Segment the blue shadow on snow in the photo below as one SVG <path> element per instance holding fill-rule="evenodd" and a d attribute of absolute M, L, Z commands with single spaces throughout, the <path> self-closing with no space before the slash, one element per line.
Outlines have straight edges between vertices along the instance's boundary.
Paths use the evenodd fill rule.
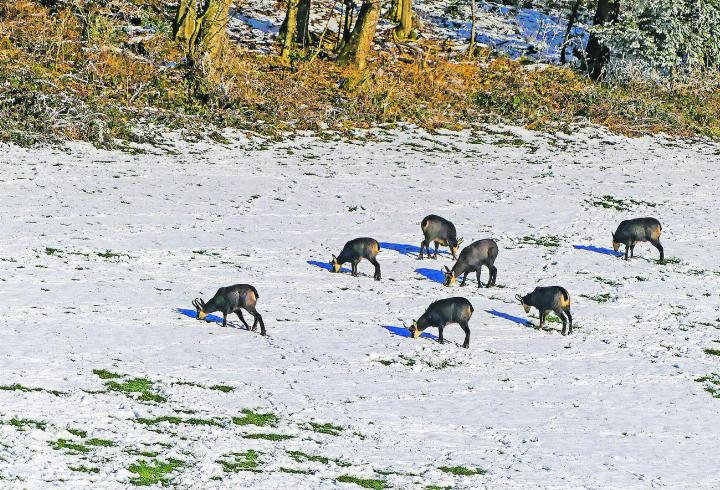
<path fill-rule="evenodd" d="M 602 254 L 610 255 L 619 257 L 624 256 L 624 252 L 615 251 L 611 249 L 589 245 L 573 245 L 574 249 L 585 250 L 590 251 Z"/>
<path fill-rule="evenodd" d="M 307 261 L 308 264 L 316 266 L 324 269 L 330 271 L 331 267 L 329 263 L 327 262 L 311 261 Z M 342 267 L 340 272 L 349 273 L 352 271 L 350 269 Z"/>
<path fill-rule="evenodd" d="M 426 268 L 419 268 L 415 270 L 415 271 L 426 278 L 438 283 L 443 284 L 445 279 L 445 276 L 443 272 L 439 270 Z"/>
<path fill-rule="evenodd" d="M 197 311 L 193 309 L 176 308 L 177 312 L 194 319 L 197 319 Z M 206 316 L 205 321 L 209 321 L 218 323 L 222 324 L 223 319 L 219 316 L 210 314 Z"/>
<path fill-rule="evenodd" d="M 524 326 L 529 327 L 536 327 L 532 323 L 524 318 L 515 316 L 502 312 L 501 312 L 494 309 L 490 310 L 486 310 L 486 312 L 498 317 L 506 319 Z"/>
<path fill-rule="evenodd" d="M 381 249 L 385 249 L 392 250 L 396 251 L 404 255 L 408 255 L 412 253 L 419 255 L 420 251 L 420 247 L 415 245 L 395 243 L 389 242 L 379 242 Z M 451 255 L 448 251 L 439 251 L 439 254 Z"/>
<path fill-rule="evenodd" d="M 383 327 L 391 333 L 395 335 L 408 338 L 411 337 L 411 333 L 407 328 L 394 326 L 383 325 Z M 438 337 L 427 332 L 423 332 L 420 336 L 420 338 L 425 338 L 437 341 Z"/>

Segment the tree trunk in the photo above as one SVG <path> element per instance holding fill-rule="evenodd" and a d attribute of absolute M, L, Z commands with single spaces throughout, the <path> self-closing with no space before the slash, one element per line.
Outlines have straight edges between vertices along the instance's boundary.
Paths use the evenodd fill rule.
<path fill-rule="evenodd" d="M 413 15 L 412 0 L 398 0 L 400 9 L 399 14 L 399 23 L 394 32 L 395 36 L 399 39 L 405 39 L 411 36 L 413 28 Z"/>
<path fill-rule="evenodd" d="M 361 70 L 365 68 L 368 55 L 371 49 L 378 21 L 380 9 L 380 0 L 363 0 L 363 2 L 354 27 L 349 39 L 343 46 L 338 56 L 338 63 L 345 66 L 354 65 L 357 69 Z"/>
<path fill-rule="evenodd" d="M 587 57 L 586 61 L 589 76 L 595 80 L 600 79 L 604 73 L 604 69 L 609 60 L 609 49 L 603 45 L 595 34 L 591 34 L 586 49 Z M 593 21 L 593 26 L 601 26 L 617 19 L 619 12 L 619 3 L 615 0 L 599 0 L 596 12 Z"/>
<path fill-rule="evenodd" d="M 582 2 L 582 0 L 575 0 L 575 1 L 572 7 L 567 26 L 563 39 L 563 42 L 561 46 L 560 63 L 564 65 L 566 62 L 566 55 L 567 45 L 572 29 L 577 18 L 578 13 L 580 5 Z"/>
<path fill-rule="evenodd" d="M 309 28 L 310 24 L 311 0 L 299 0 L 297 12 L 297 37 L 296 39 L 298 43 L 305 48 L 309 45 Z"/>
<path fill-rule="evenodd" d="M 403 0 L 391 0 L 390 8 L 387 15 L 387 19 L 392 22 L 398 23 L 401 21 L 402 3 Z"/>
<path fill-rule="evenodd" d="M 233 0 L 180 0 L 178 6 L 173 25 L 173 38 L 180 44 L 189 66 L 197 66 L 201 61 L 210 60 L 206 67 L 209 71 L 219 55 L 220 50 L 226 37 L 226 28 L 228 20 L 230 5 Z"/>
<path fill-rule="evenodd" d="M 285 22 L 285 29 L 281 53 L 281 57 L 285 59 L 289 59 L 293 44 L 297 36 L 298 28 L 297 21 L 298 7 L 299 3 L 298 0 L 288 0 Z"/>
<path fill-rule="evenodd" d="M 476 0 L 471 0 L 471 30 L 469 44 L 468 52 L 470 55 L 474 55 L 476 38 L 476 23 L 477 17 L 476 4 Z"/>

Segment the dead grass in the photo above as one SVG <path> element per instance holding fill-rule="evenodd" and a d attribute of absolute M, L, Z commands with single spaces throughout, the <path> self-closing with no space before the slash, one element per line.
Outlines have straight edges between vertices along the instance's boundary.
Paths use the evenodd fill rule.
<path fill-rule="evenodd" d="M 622 134 L 633 135 L 662 132 L 684 136 L 703 135 L 720 138 L 720 93 L 717 81 L 668 88 L 646 84 L 615 86 L 595 83 L 568 69 L 553 67 L 536 69 L 502 58 L 491 60 L 487 52 L 475 60 L 455 59 L 437 43 L 419 43 L 423 56 L 415 58 L 395 52 L 379 52 L 365 73 L 345 71 L 320 56 L 308 62 L 301 58 L 290 68 L 275 56 L 247 53 L 242 46 L 227 44 L 217 71 L 218 83 L 200 87 L 181 64 L 181 54 L 169 37 L 171 12 L 163 0 L 111 0 L 102 3 L 67 0 L 54 9 L 33 1 L 0 2 L 0 139 L 30 144 L 50 139 L 79 139 L 110 147 L 121 140 L 138 141 L 153 137 L 152 133 L 139 134 L 137 121 L 156 123 L 171 127 L 236 127 L 271 133 L 301 129 L 341 131 L 384 123 L 408 122 L 427 128 L 459 128 L 472 123 L 502 120 L 536 129 L 562 129 L 581 121 L 596 123 Z"/>

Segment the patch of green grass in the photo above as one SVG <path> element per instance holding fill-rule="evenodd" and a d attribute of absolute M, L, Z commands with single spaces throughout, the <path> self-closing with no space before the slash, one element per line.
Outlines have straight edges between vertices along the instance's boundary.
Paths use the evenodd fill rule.
<path fill-rule="evenodd" d="M 587 202 L 593 206 L 598 207 L 602 207 L 606 209 L 614 209 L 618 211 L 625 211 L 630 210 L 632 206 L 639 206 L 644 205 L 652 208 L 657 207 L 655 203 L 645 201 L 630 199 L 622 200 L 610 195 L 604 195 L 599 198 L 594 198 L 588 201 Z"/>
<path fill-rule="evenodd" d="M 31 426 L 44 431 L 47 426 L 46 422 L 31 420 L 33 419 L 23 419 L 13 418 L 8 422 L 1 422 L 12 426 L 18 429 L 22 429 Z"/>
<path fill-rule="evenodd" d="M 720 349 L 716 349 L 708 348 L 709 349 L 705 349 L 704 352 L 709 355 L 711 355 L 720 356 Z"/>
<path fill-rule="evenodd" d="M 375 479 L 363 479 L 356 477 L 348 475 L 343 475 L 336 478 L 336 482 L 352 483 L 364 488 L 379 490 L 387 489 L 385 480 Z"/>
<path fill-rule="evenodd" d="M 561 245 L 561 241 L 559 237 L 551 235 L 546 236 L 535 237 L 531 236 L 524 236 L 517 241 L 522 244 L 526 244 L 539 246 L 543 246 L 549 248 L 556 248 Z"/>
<path fill-rule="evenodd" d="M 450 490 L 453 488 L 450 486 L 446 486 L 442 487 L 435 485 L 430 485 L 425 487 L 425 490 Z"/>
<path fill-rule="evenodd" d="M 137 486 L 149 486 L 159 484 L 166 486 L 169 482 L 169 474 L 180 467 L 184 466 L 184 462 L 176 459 L 168 459 L 166 462 L 155 460 L 148 462 L 144 460 L 139 460 L 128 467 L 129 471 L 139 476 L 130 478 L 130 483 Z"/>
<path fill-rule="evenodd" d="M 605 284 L 614 287 L 618 287 L 622 285 L 621 283 L 608 279 L 604 278 L 600 276 L 595 276 L 595 280 L 603 284 Z"/>
<path fill-rule="evenodd" d="M 48 255 L 53 255 L 59 252 L 61 253 L 62 251 L 61 249 L 46 247 L 45 249 L 45 253 Z"/>
<path fill-rule="evenodd" d="M 7 391 L 35 392 L 46 392 L 58 396 L 65 395 L 66 393 L 59 391 L 40 388 L 27 387 L 16 383 L 12 385 L 1 385 L 0 390 Z"/>
<path fill-rule="evenodd" d="M 714 397 L 720 399 L 720 373 L 713 373 L 706 376 L 700 377 L 695 379 L 696 382 L 706 383 L 705 387 L 704 389 Z"/>
<path fill-rule="evenodd" d="M 275 426 L 278 421 L 278 417 L 272 413 L 261 413 L 255 412 L 249 409 L 242 409 L 243 417 L 232 417 L 232 423 L 239 425 L 253 425 L 262 427 L 269 426 Z"/>
<path fill-rule="evenodd" d="M 104 252 L 97 252 L 96 255 L 102 258 L 110 259 L 111 258 L 117 258 L 121 256 L 121 254 L 112 252 L 113 251 L 107 250 Z"/>
<path fill-rule="evenodd" d="M 610 301 L 612 296 L 608 293 L 602 293 L 592 296 L 581 294 L 580 296 L 587 299 L 600 303 L 605 303 Z"/>
<path fill-rule="evenodd" d="M 208 388 L 216 391 L 220 391 L 224 393 L 228 393 L 234 390 L 235 388 L 231 386 L 223 385 L 213 385 Z"/>
<path fill-rule="evenodd" d="M 71 471 L 87 473 L 94 474 L 100 473 L 100 469 L 95 467 L 89 467 L 82 465 L 78 466 L 68 466 L 68 467 Z"/>
<path fill-rule="evenodd" d="M 161 416 L 153 418 L 139 418 L 135 419 L 135 422 L 146 425 L 156 425 L 165 422 L 177 425 L 177 424 L 200 425 L 223 427 L 223 424 L 213 419 L 189 418 L 185 419 L 175 416 Z"/>
<path fill-rule="evenodd" d="M 65 429 L 70 433 L 78 437 L 84 438 L 87 436 L 87 432 L 83 430 L 71 428 L 67 428 L 69 429 Z"/>
<path fill-rule="evenodd" d="M 397 355 L 401 360 L 402 364 L 408 367 L 414 366 L 416 362 L 416 360 L 410 357 L 406 356 L 402 354 Z"/>
<path fill-rule="evenodd" d="M 74 454 L 80 453 L 84 454 L 88 453 L 92 450 L 86 446 L 82 444 L 72 442 L 65 439 L 59 439 L 55 441 L 49 441 L 49 445 L 56 450 L 67 450 Z"/>
<path fill-rule="evenodd" d="M 299 451 L 286 451 L 289 456 L 294 460 L 299 463 L 310 462 L 317 462 L 328 465 L 331 462 L 339 466 L 343 467 L 347 467 L 351 466 L 351 464 L 340 460 L 318 455 L 312 455 Z"/>
<path fill-rule="evenodd" d="M 286 440 L 294 438 L 294 436 L 290 435 L 270 433 L 259 433 L 257 434 L 249 434 L 243 435 L 243 438 L 248 439 L 279 441 Z"/>
<path fill-rule="evenodd" d="M 85 443 L 92 446 L 106 447 L 110 447 L 115 446 L 114 442 L 110 440 L 97 438 L 91 438 L 93 439 L 86 440 Z"/>
<path fill-rule="evenodd" d="M 157 457 L 160 453 L 156 451 L 147 451 L 139 449 L 133 448 L 127 448 L 122 451 L 130 455 L 141 456 L 152 458 Z"/>
<path fill-rule="evenodd" d="M 260 472 L 258 459 L 261 453 L 259 453 L 254 450 L 249 450 L 243 453 L 231 453 L 223 457 L 230 458 L 232 459 L 225 459 L 217 460 L 216 462 L 222 465 L 224 472 L 231 473 L 243 471 Z"/>
<path fill-rule="evenodd" d="M 307 470 L 293 469 L 284 467 L 280 467 L 280 472 L 292 474 L 313 474 L 314 472 L 315 471 Z"/>
<path fill-rule="evenodd" d="M 103 379 L 110 379 L 121 378 L 125 375 L 114 373 L 113 372 L 103 369 L 93 369 L 92 373 Z"/>
<path fill-rule="evenodd" d="M 662 265 L 669 264 L 678 264 L 682 261 L 679 258 L 675 257 L 666 257 L 661 262 L 658 258 L 655 262 Z"/>
<path fill-rule="evenodd" d="M 332 435 L 335 436 L 339 436 L 341 431 L 345 429 L 339 426 L 334 425 L 330 423 L 321 424 L 313 422 L 310 422 L 309 425 L 311 430 L 315 432 Z"/>
<path fill-rule="evenodd" d="M 445 466 L 437 468 L 441 471 L 451 474 L 459 476 L 463 476 L 484 475 L 487 471 L 481 468 L 468 468 L 461 466 L 455 466 L 451 467 Z"/>
<path fill-rule="evenodd" d="M 121 392 L 125 394 L 139 394 L 138 400 L 143 401 L 150 401 L 160 403 L 167 401 L 166 398 L 152 391 L 153 382 L 144 378 L 134 378 L 123 382 L 111 381 L 106 381 L 105 385 L 109 390 Z"/>

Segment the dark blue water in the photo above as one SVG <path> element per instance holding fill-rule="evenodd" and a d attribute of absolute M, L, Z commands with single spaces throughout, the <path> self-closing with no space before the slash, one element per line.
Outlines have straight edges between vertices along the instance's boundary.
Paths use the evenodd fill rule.
<path fill-rule="evenodd" d="M 610 255 L 619 257 L 624 256 L 624 252 L 615 251 L 611 249 L 589 245 L 573 245 L 574 249 L 584 250 L 602 254 Z"/>
<path fill-rule="evenodd" d="M 393 334 L 403 337 L 411 337 L 411 333 L 407 328 L 394 326 L 389 326 L 385 325 L 382 327 L 389 331 Z M 425 338 L 438 341 L 438 337 L 427 332 L 423 332 L 420 336 L 420 338 Z"/>

